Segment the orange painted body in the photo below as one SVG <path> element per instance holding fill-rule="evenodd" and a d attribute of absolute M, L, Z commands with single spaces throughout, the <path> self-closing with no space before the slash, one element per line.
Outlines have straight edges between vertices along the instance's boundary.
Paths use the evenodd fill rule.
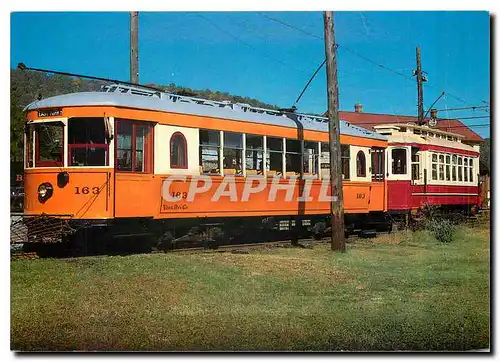
<path fill-rule="evenodd" d="M 248 196 L 248 201 L 242 201 L 245 179 L 235 180 L 236 192 L 236 198 L 231 200 L 230 196 L 222 196 L 214 203 L 212 199 L 222 181 L 222 177 L 212 177 L 212 186 L 210 190 L 196 195 L 194 201 L 181 200 L 177 202 L 162 201 L 159 217 L 175 218 L 198 217 L 249 216 L 304 215 L 329 214 L 331 201 L 319 201 L 322 185 L 321 180 L 312 180 L 309 195 L 311 201 L 299 201 L 299 191 L 305 189 L 299 186 L 299 180 L 295 180 L 295 185 L 292 189 L 290 201 L 286 198 L 287 191 L 283 188 L 276 191 L 274 201 L 269 201 L 272 179 L 268 179 L 266 188 L 262 191 Z M 383 211 L 384 189 L 383 182 L 374 183 L 346 182 L 343 187 L 344 197 L 344 213 L 366 213 L 370 211 Z M 187 182 L 179 181 L 174 181 L 169 188 L 170 193 L 180 193 L 181 197 L 189 194 L 190 179 L 188 177 Z M 289 185 L 289 179 L 280 179 L 280 185 Z M 324 195 L 330 195 L 329 185 L 325 184 Z M 229 191 L 229 186 L 223 188 Z M 373 204 L 379 206 L 369 207 Z"/>
<path fill-rule="evenodd" d="M 113 204 L 114 193 L 113 184 L 114 170 L 110 168 L 39 168 L 35 169 L 26 169 L 24 185 L 25 189 L 25 213 L 30 214 L 45 214 L 67 215 L 75 219 L 106 219 L 114 217 Z M 53 196 L 44 203 L 40 202 L 37 195 L 38 186 L 45 182 L 49 182 L 54 186 Z M 69 182 L 65 187 L 61 188 L 57 186 L 57 174 L 63 170 L 69 173 L 70 177 Z"/>
<path fill-rule="evenodd" d="M 236 177 L 237 201 L 231 201 L 228 196 L 223 196 L 216 202 L 210 201 L 223 179 L 221 176 L 212 176 L 213 187 L 209 191 L 196 195 L 193 202 L 180 201 L 171 203 L 162 199 L 162 185 L 168 175 L 162 175 L 118 172 L 112 168 L 71 167 L 65 168 L 54 167 L 50 168 L 29 168 L 25 170 L 25 214 L 63 214 L 75 219 L 105 219 L 135 217 L 148 217 L 158 219 L 173 218 L 229 217 L 284 215 L 307 215 L 330 214 L 330 201 L 319 201 L 318 196 L 321 191 L 322 180 L 312 180 L 310 195 L 312 201 L 298 201 L 300 187 L 297 179 L 293 192 L 292 201 L 285 201 L 285 190 L 277 191 L 275 202 L 269 202 L 268 197 L 272 178 L 268 178 L 265 191 L 250 195 L 249 201 L 241 201 L 245 181 L 245 177 Z M 113 107 L 68 107 L 62 109 L 62 117 L 111 117 L 145 121 L 171 125 L 246 133 L 299 139 L 298 132 L 295 128 L 171 113 Z M 343 186 L 344 212 L 364 214 L 373 211 L 386 211 L 387 186 L 385 181 L 373 182 L 344 181 Z M 341 135 L 340 140 L 344 144 L 373 147 L 387 147 L 387 141 L 352 136 Z M 37 195 L 38 186 L 44 182 L 50 182 L 54 188 L 53 196 L 44 203 L 39 202 Z M 328 133 L 308 130 L 303 130 L 303 140 L 328 142 Z M 62 171 L 67 171 L 70 176 L 69 184 L 62 188 L 57 187 L 57 174 Z M 187 182 L 174 182 L 169 190 L 182 193 L 188 192 L 190 175 Z M 26 115 L 29 120 L 39 119 L 36 111 L 31 111 Z M 290 179 L 281 179 L 279 184 L 287 184 Z M 87 193 L 82 192 L 85 187 L 90 191 Z"/>
<path fill-rule="evenodd" d="M 84 169 L 66 168 L 71 180 L 64 188 L 54 187 L 54 195 L 43 204 L 37 199 L 37 187 L 45 181 L 57 186 L 57 173 L 64 169 L 42 169 L 28 170 L 25 174 L 25 191 L 26 195 L 25 212 L 29 214 L 56 214 L 67 215 L 75 219 L 102 219 L 130 217 L 177 218 L 215 217 L 230 216 L 304 215 L 325 214 L 329 213 L 330 201 L 319 201 L 320 192 L 326 196 L 330 195 L 329 185 L 322 186 L 321 180 L 311 180 L 309 196 L 312 201 L 298 201 L 300 188 L 298 178 L 291 194 L 290 201 L 286 201 L 287 190 L 278 188 L 274 201 L 268 201 L 272 179 L 268 177 L 266 186 L 262 192 L 249 194 L 248 201 L 242 201 L 245 178 L 235 178 L 236 200 L 231 200 L 229 196 L 222 196 L 215 202 L 211 202 L 223 179 L 221 176 L 213 176 L 210 190 L 195 195 L 194 200 L 190 202 L 183 199 L 177 202 L 167 201 L 162 198 L 163 181 L 169 176 L 163 175 L 143 175 L 118 173 L 114 175 L 112 169 Z M 351 182 L 347 181 L 343 183 L 344 213 L 366 213 L 372 211 L 385 211 L 385 182 Z M 187 177 L 185 181 L 173 181 L 168 191 L 186 196 L 189 192 L 191 177 Z M 280 179 L 280 185 L 289 185 L 289 179 Z M 85 186 L 90 191 L 84 194 Z"/>

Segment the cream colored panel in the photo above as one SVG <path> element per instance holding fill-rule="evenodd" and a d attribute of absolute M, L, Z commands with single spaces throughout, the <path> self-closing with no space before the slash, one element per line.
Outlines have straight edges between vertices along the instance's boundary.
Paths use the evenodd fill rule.
<path fill-rule="evenodd" d="M 350 181 L 361 181 L 365 182 L 367 181 L 371 181 L 371 155 L 369 152 L 370 148 L 366 147 L 350 146 Z M 357 177 L 357 155 L 359 151 L 363 151 L 365 156 L 366 164 L 366 177 Z"/>
<path fill-rule="evenodd" d="M 411 147 L 399 146 L 393 147 L 388 147 L 386 157 L 386 169 L 389 175 L 387 178 L 389 180 L 411 180 Z M 392 149 L 406 149 L 406 174 L 392 174 Z"/>
<path fill-rule="evenodd" d="M 199 175 L 199 129 L 195 128 L 191 128 L 174 126 L 163 125 L 157 124 L 155 127 L 155 143 L 154 166 L 155 174 L 170 174 L 193 175 Z M 179 132 L 183 134 L 186 139 L 187 147 L 188 169 L 170 169 L 170 141 L 171 137 L 175 132 Z"/>

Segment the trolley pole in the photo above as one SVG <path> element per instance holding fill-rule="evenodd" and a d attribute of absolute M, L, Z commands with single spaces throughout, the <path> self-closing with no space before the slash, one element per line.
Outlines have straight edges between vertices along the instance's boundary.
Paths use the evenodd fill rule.
<path fill-rule="evenodd" d="M 330 171 L 331 195 L 332 195 L 331 208 L 331 249 L 337 251 L 345 251 L 344 216 L 342 181 L 341 158 L 340 129 L 338 110 L 338 94 L 337 71 L 336 48 L 334 33 L 334 20 L 332 11 L 324 11 L 324 25 L 325 47 L 326 61 L 327 83 L 328 107 L 329 131 Z"/>
<path fill-rule="evenodd" d="M 418 124 L 420 125 L 424 124 L 423 93 L 423 79 L 421 65 L 420 49 L 418 46 L 416 49 L 416 60 L 417 64 L 416 75 L 417 82 L 418 100 Z"/>
<path fill-rule="evenodd" d="M 138 12 L 130 12 L 130 82 L 132 83 L 139 84 L 138 54 Z"/>

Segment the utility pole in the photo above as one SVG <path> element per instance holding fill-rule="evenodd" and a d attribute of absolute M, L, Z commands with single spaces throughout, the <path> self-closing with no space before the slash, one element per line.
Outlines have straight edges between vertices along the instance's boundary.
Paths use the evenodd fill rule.
<path fill-rule="evenodd" d="M 138 12 L 130 12 L 130 82 L 133 83 L 138 84 L 139 82 L 138 53 Z"/>
<path fill-rule="evenodd" d="M 337 71 L 336 48 L 334 33 L 334 20 L 332 11 L 324 11 L 324 25 L 325 47 L 326 61 L 327 83 L 328 107 L 329 131 L 330 171 L 331 193 L 332 197 L 331 208 L 331 246 L 332 250 L 345 251 L 344 217 L 343 200 L 341 158 L 340 129 L 338 110 L 338 94 Z"/>
<path fill-rule="evenodd" d="M 416 75 L 417 82 L 418 100 L 418 124 L 420 125 L 424 124 L 423 93 L 423 77 L 421 67 L 420 49 L 417 45 L 416 52 L 416 56 L 417 68 L 415 72 L 414 71 L 414 75 Z"/>

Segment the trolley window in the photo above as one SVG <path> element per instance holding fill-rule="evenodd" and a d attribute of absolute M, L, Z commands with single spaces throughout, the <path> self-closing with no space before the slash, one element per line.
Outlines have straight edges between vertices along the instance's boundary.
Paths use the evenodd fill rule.
<path fill-rule="evenodd" d="M 301 173 L 301 164 L 302 164 L 301 160 L 302 158 L 301 141 L 297 140 L 290 139 L 286 139 L 286 170 L 287 174 L 294 172 L 296 176 Z"/>
<path fill-rule="evenodd" d="M 341 145 L 341 155 L 342 169 L 342 173 L 343 179 L 348 180 L 350 179 L 350 146 L 348 145 Z"/>
<path fill-rule="evenodd" d="M 462 174 L 463 176 L 462 169 L 462 165 L 463 161 L 462 157 L 458 157 L 458 181 L 461 182 L 462 180 Z"/>
<path fill-rule="evenodd" d="M 343 180 L 350 180 L 350 146 L 341 144 L 341 158 L 342 176 Z M 322 171 L 322 177 L 330 177 L 330 162 L 329 143 L 321 143 L 321 157 L 320 164 Z"/>
<path fill-rule="evenodd" d="M 464 169 L 463 176 L 464 182 L 468 182 L 468 158 L 466 158 L 464 157 L 463 161 L 464 165 Z"/>
<path fill-rule="evenodd" d="M 64 158 L 64 133 L 63 129 L 64 125 L 60 122 L 48 122 L 35 125 L 35 167 L 59 167 L 63 166 Z"/>
<path fill-rule="evenodd" d="M 384 178 L 384 149 L 382 148 L 375 148 L 375 147 L 371 149 L 372 172 L 372 180 L 377 181 L 383 180 Z"/>
<path fill-rule="evenodd" d="M 243 134 L 239 133 L 229 132 L 224 132 L 223 155 L 224 174 L 229 174 L 242 175 L 243 144 Z"/>
<path fill-rule="evenodd" d="M 275 174 L 280 175 L 283 173 L 283 138 L 266 137 L 267 145 L 266 161 L 267 169 L 269 175 L 271 176 Z"/>
<path fill-rule="evenodd" d="M 431 161 L 432 169 L 432 180 L 436 180 L 438 179 L 437 164 L 438 158 L 436 153 L 432 153 L 432 163 Z"/>
<path fill-rule="evenodd" d="M 470 182 L 474 182 L 474 166 L 473 159 L 471 158 L 469 158 L 469 180 Z"/>
<path fill-rule="evenodd" d="M 311 175 L 317 175 L 318 173 L 317 169 L 318 159 L 318 142 L 305 141 L 304 143 L 303 166 L 303 170 L 304 174 Z"/>
<path fill-rule="evenodd" d="M 452 155 L 452 181 L 457 181 L 457 155 Z"/>
<path fill-rule="evenodd" d="M 356 165 L 357 173 L 357 177 L 366 177 L 366 158 L 364 152 L 360 150 L 361 151 L 358 151 L 356 158 Z"/>
<path fill-rule="evenodd" d="M 443 154 L 439 154 L 439 180 L 444 180 L 445 176 L 444 165 L 444 156 Z"/>
<path fill-rule="evenodd" d="M 405 149 L 392 149 L 392 173 L 395 174 L 406 174 L 407 172 L 407 156 L 406 158 L 407 150 Z"/>
<path fill-rule="evenodd" d="M 152 163 L 153 155 L 153 127 L 143 122 L 132 122 L 121 120 L 117 122 L 116 161 L 116 167 L 118 171 L 125 172 L 133 172 L 148 173 L 152 172 L 153 167 Z"/>
<path fill-rule="evenodd" d="M 109 166 L 109 141 L 105 135 L 105 122 L 104 118 L 70 118 L 68 121 L 68 160 L 69 166 Z"/>
<path fill-rule="evenodd" d="M 412 147 L 411 150 L 411 168 L 412 180 L 415 181 L 420 180 L 420 149 L 417 147 Z"/>
<path fill-rule="evenodd" d="M 199 155 L 201 171 L 203 173 L 209 173 L 216 174 L 220 173 L 220 131 L 208 130 L 200 130 L 199 137 L 200 146 Z"/>
<path fill-rule="evenodd" d="M 263 160 L 263 136 L 257 135 L 246 134 L 246 155 L 245 159 L 247 174 L 248 175 L 262 174 L 264 169 Z"/>
<path fill-rule="evenodd" d="M 176 132 L 171 136 L 170 143 L 170 167 L 177 169 L 188 169 L 187 148 L 187 143 L 184 135 L 180 132 Z"/>
<path fill-rule="evenodd" d="M 451 178 L 450 174 L 450 170 L 451 166 L 450 165 L 451 157 L 450 155 L 446 155 L 446 181 L 450 181 Z"/>

